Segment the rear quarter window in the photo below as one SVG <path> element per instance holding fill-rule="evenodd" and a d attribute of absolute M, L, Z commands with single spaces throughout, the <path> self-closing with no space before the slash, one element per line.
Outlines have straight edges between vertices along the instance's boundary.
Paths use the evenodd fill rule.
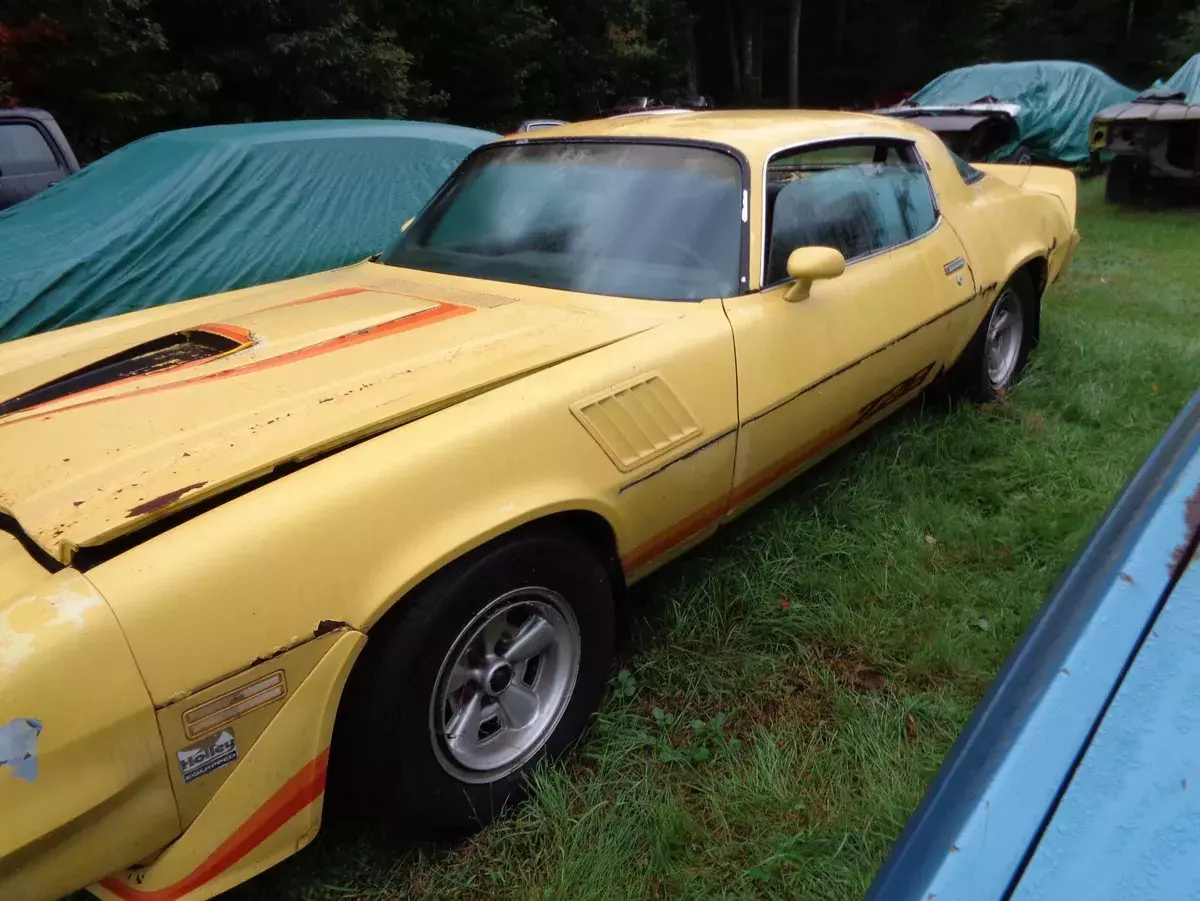
<path fill-rule="evenodd" d="M 985 177 L 985 173 L 964 160 L 959 156 L 951 151 L 950 155 L 959 174 L 963 181 L 968 185 L 976 183 Z"/>

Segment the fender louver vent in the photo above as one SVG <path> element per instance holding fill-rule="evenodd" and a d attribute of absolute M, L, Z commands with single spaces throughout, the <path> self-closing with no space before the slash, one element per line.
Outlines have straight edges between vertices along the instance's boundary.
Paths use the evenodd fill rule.
<path fill-rule="evenodd" d="M 203 362 L 240 350 L 253 344 L 249 334 L 230 326 L 213 325 L 169 335 L 133 347 L 46 383 L 0 404 L 1 417 L 132 378 Z"/>
<path fill-rule="evenodd" d="M 572 412 L 621 472 L 627 472 L 689 441 L 701 431 L 698 423 L 661 376 L 656 371 L 573 405 Z"/>

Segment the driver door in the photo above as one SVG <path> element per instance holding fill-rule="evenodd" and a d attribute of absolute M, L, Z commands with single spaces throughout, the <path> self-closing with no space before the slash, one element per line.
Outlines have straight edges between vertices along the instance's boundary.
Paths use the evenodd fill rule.
<path fill-rule="evenodd" d="M 807 467 L 918 392 L 946 365 L 954 340 L 946 314 L 970 299 L 974 291 L 962 244 L 940 218 L 924 164 L 912 143 L 887 139 L 865 139 L 783 151 L 768 163 L 762 291 L 724 301 L 735 339 L 740 424 L 730 516 L 772 488 Z M 813 283 L 808 298 L 790 303 L 784 296 L 794 281 L 787 276 L 787 258 L 794 249 L 814 245 L 835 247 L 847 260 L 844 274 Z"/>

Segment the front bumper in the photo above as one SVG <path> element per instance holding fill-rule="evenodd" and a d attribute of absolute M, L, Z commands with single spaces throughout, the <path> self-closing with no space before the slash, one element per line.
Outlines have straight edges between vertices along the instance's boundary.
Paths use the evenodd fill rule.
<path fill-rule="evenodd" d="M 84 576 L 69 568 L 50 575 L 33 563 L 13 537 L 0 532 L 0 812 L 0 897 L 7 901 L 49 901 L 155 852 L 178 834 L 180 826 L 153 706 L 120 628 L 107 603 Z"/>

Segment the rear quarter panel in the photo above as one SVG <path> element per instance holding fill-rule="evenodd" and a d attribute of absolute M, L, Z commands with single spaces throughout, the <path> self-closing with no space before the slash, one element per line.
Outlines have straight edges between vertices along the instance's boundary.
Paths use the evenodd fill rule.
<path fill-rule="evenodd" d="M 986 176 L 970 185 L 962 179 L 947 149 L 933 136 L 920 143 L 943 214 L 964 243 L 974 280 L 980 291 L 971 333 L 959 337 L 963 347 L 1006 282 L 1022 267 L 1039 260 L 1034 269 L 1042 273 L 1039 292 L 1063 271 L 1078 238 L 1075 232 L 1075 176 L 1068 170 L 1034 166 L 978 165 Z"/>

